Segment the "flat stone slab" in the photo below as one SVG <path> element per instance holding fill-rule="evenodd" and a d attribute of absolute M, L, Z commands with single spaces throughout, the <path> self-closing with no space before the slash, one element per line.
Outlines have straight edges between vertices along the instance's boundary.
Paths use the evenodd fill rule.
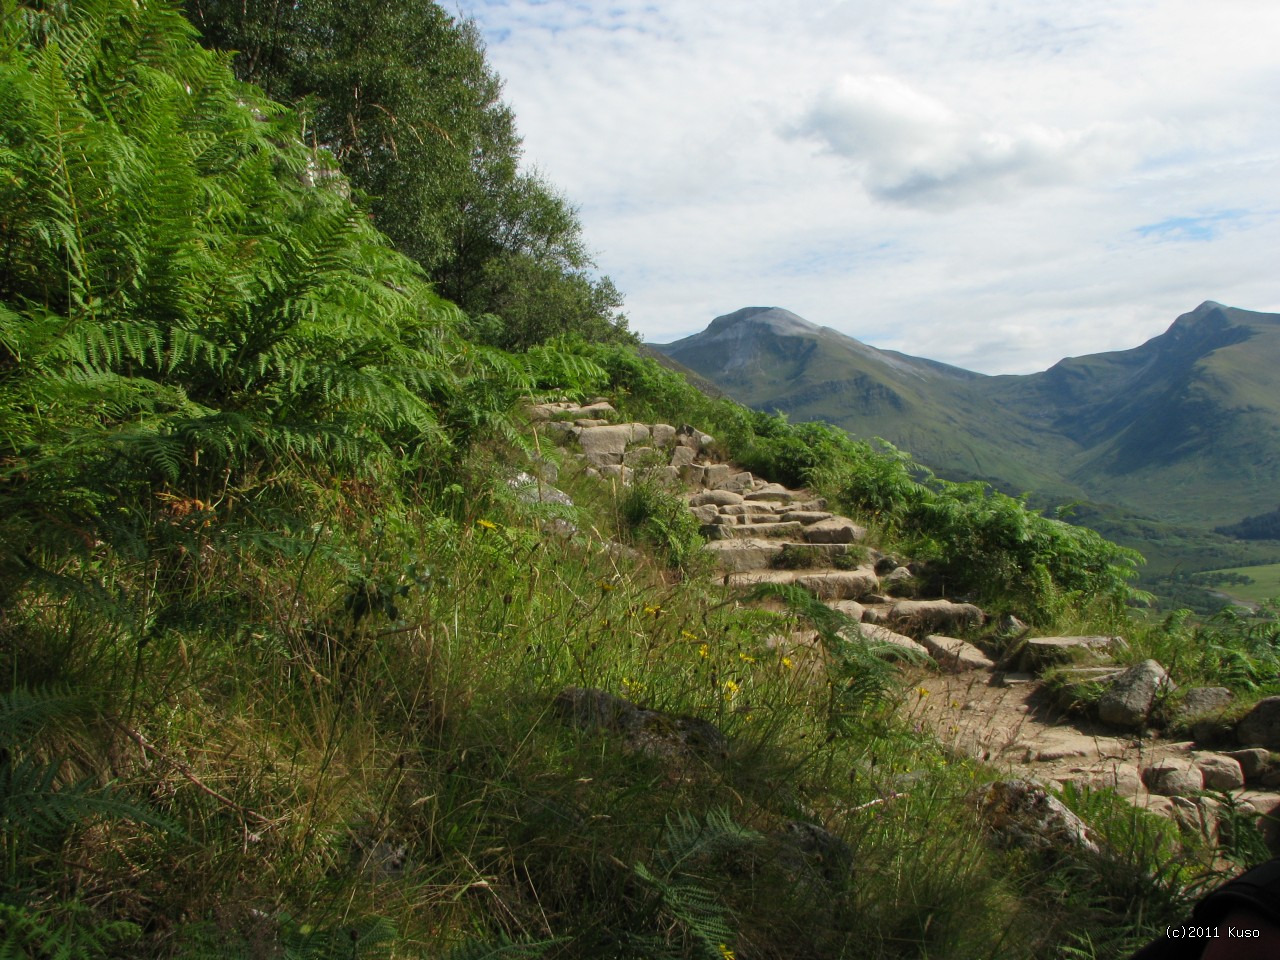
<path fill-rule="evenodd" d="M 770 562 L 782 552 L 782 542 L 759 539 L 737 540 L 714 540 L 704 547 L 713 554 L 720 569 L 732 573 L 738 573 L 746 571 L 758 571 L 769 566 Z"/>
<path fill-rule="evenodd" d="M 715 536 L 722 539 L 732 538 L 743 539 L 761 538 L 786 540 L 798 537 L 804 526 L 795 522 L 785 523 L 780 521 L 772 523 L 727 524 L 716 527 Z"/>
<path fill-rule="evenodd" d="M 877 580 L 869 566 L 849 571 L 816 571 L 757 569 L 736 573 L 731 577 L 730 584 L 736 586 L 749 586 L 762 583 L 798 584 L 813 593 L 821 600 L 856 600 L 875 589 Z M 715 546 L 722 543 L 740 543 L 748 541 L 720 541 L 707 546 Z M 781 546 L 767 541 L 758 541 L 762 544 L 772 545 L 780 552 Z"/>
<path fill-rule="evenodd" d="M 785 521 L 796 521 L 805 524 L 809 524 L 816 523 L 820 521 L 832 519 L 835 516 L 829 512 L 823 511 L 787 510 L 781 514 L 781 519 Z"/>
<path fill-rule="evenodd" d="M 693 495 L 688 501 L 689 507 L 697 507 L 705 505 L 714 505 L 718 507 L 736 506 L 743 504 L 743 497 L 740 493 L 724 490 L 710 490 Z"/>
<path fill-rule="evenodd" d="M 769 501 L 789 503 L 798 499 L 802 495 L 779 484 L 767 484 L 766 486 L 746 494 L 745 498 L 749 501 Z"/>
<path fill-rule="evenodd" d="M 925 637 L 922 643 L 939 667 L 948 672 L 956 673 L 973 670 L 988 670 L 994 667 L 994 663 L 977 647 L 960 639 L 939 635 L 930 635 Z"/>
<path fill-rule="evenodd" d="M 771 504 L 762 502 L 738 502 L 721 506 L 721 513 L 734 516 L 760 516 L 773 517 L 775 513 Z M 739 501 L 743 500 L 742 495 L 736 494 Z M 727 491 L 710 491 L 714 493 Z"/>

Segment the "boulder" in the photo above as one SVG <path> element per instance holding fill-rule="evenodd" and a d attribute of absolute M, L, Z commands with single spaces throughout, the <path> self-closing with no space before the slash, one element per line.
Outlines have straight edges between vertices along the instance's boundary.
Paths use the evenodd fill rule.
<path fill-rule="evenodd" d="M 626 748 L 653 755 L 671 759 L 722 759 L 728 755 L 728 740 L 721 730 L 709 721 L 689 716 L 675 715 L 640 707 L 628 700 L 598 689 L 570 687 L 560 691 L 553 703 L 553 711 L 569 724 L 584 730 L 602 730 L 621 735 Z"/>
<path fill-rule="evenodd" d="M 797 500 L 800 495 L 779 484 L 770 483 L 746 495 L 746 499 L 750 501 L 769 501 L 787 503 Z"/>
<path fill-rule="evenodd" d="M 940 635 L 927 635 L 922 642 L 930 655 L 942 670 L 952 673 L 958 673 L 972 670 L 991 669 L 995 664 L 979 648 L 963 640 Z"/>
<path fill-rule="evenodd" d="M 1260 746 L 1272 751 L 1280 751 L 1280 696 L 1273 696 L 1262 699 L 1247 713 L 1241 718 L 1236 727 L 1236 736 L 1239 743 L 1244 746 Z"/>
<path fill-rule="evenodd" d="M 1228 791 L 1242 789 L 1245 785 L 1245 778 L 1241 764 L 1236 759 L 1220 754 L 1207 753 L 1193 755 L 1193 762 L 1202 774 L 1205 789 Z"/>
<path fill-rule="evenodd" d="M 804 539 L 810 543 L 838 543 L 845 544 L 861 541 L 865 536 L 865 529 L 848 519 L 839 516 L 809 524 L 804 531 Z"/>
<path fill-rule="evenodd" d="M 769 515 L 774 513 L 771 505 L 766 503 L 744 502 L 730 505 L 723 507 L 721 512 L 730 515 L 745 517 L 750 516 L 760 516 Z"/>
<path fill-rule="evenodd" d="M 801 573 L 794 581 L 822 600 L 838 600 L 851 599 L 858 600 L 875 591 L 878 586 L 878 580 L 869 568 L 860 568 L 849 571 L 835 571 L 820 573 Z"/>
<path fill-rule="evenodd" d="M 688 447 L 700 452 L 714 442 L 712 437 L 689 425 L 683 425 L 676 431 L 676 444 Z"/>
<path fill-rule="evenodd" d="M 651 425 L 650 431 L 652 441 L 656 446 L 665 448 L 670 446 L 674 443 L 676 435 L 676 428 L 670 425 L 658 423 Z"/>
<path fill-rule="evenodd" d="M 980 626 L 985 621 L 985 615 L 981 609 L 970 603 L 956 603 L 946 600 L 903 600 L 894 603 L 890 611 L 890 619 L 893 623 L 902 625 L 919 632 L 934 630 L 957 630 Z"/>
<path fill-rule="evenodd" d="M 680 469 L 687 467 L 693 464 L 697 457 L 697 453 L 693 448 L 686 446 L 677 446 L 672 451 L 669 462 L 670 466 Z"/>
<path fill-rule="evenodd" d="M 597 467 L 621 464 L 628 444 L 648 438 L 648 428 L 644 424 L 632 424 L 585 427 L 578 433 L 578 442 L 589 463 Z"/>
<path fill-rule="evenodd" d="M 704 525 L 709 525 L 715 523 L 719 520 L 724 519 L 714 504 L 704 504 L 693 506 L 690 511 L 699 522 Z"/>
<path fill-rule="evenodd" d="M 996 781 L 987 786 L 981 800 L 981 810 L 993 835 L 1003 844 L 1038 852 L 1086 852 L 1096 854 L 1099 850 L 1083 821 L 1055 797 L 1051 796 L 1041 784 L 1027 780 Z"/>
<path fill-rule="evenodd" d="M 865 641 L 875 644 L 884 644 L 907 651 L 922 661 L 929 656 L 929 651 L 921 644 L 910 638 L 894 632 L 885 627 L 868 623 L 860 623 L 845 636 L 849 636 L 855 632 Z"/>
<path fill-rule="evenodd" d="M 573 506 L 573 501 L 568 494 L 528 473 L 521 472 L 508 481 L 508 485 L 517 499 L 527 503 L 534 503 L 553 504 L 563 506 Z"/>
<path fill-rule="evenodd" d="M 1231 704 L 1233 697 L 1231 690 L 1225 687 L 1216 686 L 1214 687 L 1198 687 L 1187 689 L 1184 693 L 1178 707 L 1179 717 L 1188 718 L 1204 714 L 1220 712 Z"/>
<path fill-rule="evenodd" d="M 1111 651 L 1123 647 L 1123 642 L 1119 637 L 1105 636 L 1066 636 L 1062 637 L 1032 637 L 1025 640 L 1021 648 L 1020 669 L 1031 672 L 1039 672 L 1047 667 L 1070 663 L 1083 658 L 1110 659 Z"/>
<path fill-rule="evenodd" d="M 1151 793 L 1170 797 L 1192 795 L 1204 788 L 1204 776 L 1191 760 L 1169 757 L 1142 769 L 1142 780 Z"/>
<path fill-rule="evenodd" d="M 706 465 L 701 483 L 708 488 L 715 489 L 729 480 L 733 476 L 734 470 L 727 464 L 718 463 Z"/>
<path fill-rule="evenodd" d="M 855 600 L 838 600 L 827 603 L 830 608 L 846 616 L 855 621 L 862 621 L 865 610 L 864 606 L 859 602 Z"/>
<path fill-rule="evenodd" d="M 1173 689 L 1173 684 L 1162 666 L 1154 660 L 1148 659 L 1129 668 L 1112 679 L 1097 703 L 1098 718 L 1105 723 L 1126 728 L 1139 728 L 1145 725 L 1158 695 L 1163 691 Z"/>
<path fill-rule="evenodd" d="M 1264 774 L 1270 771 L 1274 765 L 1270 751 L 1261 747 L 1256 747 L 1224 752 L 1222 755 L 1235 760 L 1240 766 L 1247 785 L 1254 785 L 1259 784 Z"/>

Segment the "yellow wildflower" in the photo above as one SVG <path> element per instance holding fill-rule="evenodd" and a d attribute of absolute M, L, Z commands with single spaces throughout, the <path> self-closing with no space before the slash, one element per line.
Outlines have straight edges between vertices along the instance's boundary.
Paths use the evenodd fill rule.
<path fill-rule="evenodd" d="M 699 656 L 704 659 L 709 658 L 709 646 L 705 643 L 701 643 L 698 649 Z"/>
<path fill-rule="evenodd" d="M 597 581 L 598 585 L 602 592 L 610 592 L 617 588 L 614 584 L 602 579 Z"/>
<path fill-rule="evenodd" d="M 754 657 L 752 657 L 740 652 L 739 654 L 740 658 L 743 662 L 750 663 L 756 662 Z"/>
<path fill-rule="evenodd" d="M 719 949 L 723 960 L 736 960 L 735 952 L 722 942 L 719 946 Z"/>
<path fill-rule="evenodd" d="M 662 612 L 662 609 L 660 605 L 652 605 L 643 607 L 643 613 L 656 616 Z"/>
<path fill-rule="evenodd" d="M 681 636 L 686 639 L 691 641 L 695 641 L 698 639 L 697 635 L 686 630 L 681 632 Z"/>
<path fill-rule="evenodd" d="M 787 669 L 793 669 L 794 664 L 791 658 L 786 656 L 782 656 L 781 661 L 782 665 Z"/>
<path fill-rule="evenodd" d="M 739 684 L 732 680 L 726 680 L 723 685 L 724 693 L 724 698 L 727 700 L 732 700 L 740 689 Z"/>
<path fill-rule="evenodd" d="M 494 530 L 498 527 L 495 523 L 486 519 L 481 519 L 476 522 L 478 526 L 485 530 Z"/>
<path fill-rule="evenodd" d="M 929 695 L 929 691 L 923 687 L 919 687 L 916 691 L 919 697 L 925 697 Z"/>

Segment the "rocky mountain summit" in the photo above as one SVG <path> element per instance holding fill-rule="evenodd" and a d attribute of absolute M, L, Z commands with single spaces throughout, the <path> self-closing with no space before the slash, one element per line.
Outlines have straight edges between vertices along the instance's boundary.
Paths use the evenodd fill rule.
<path fill-rule="evenodd" d="M 1017 833 L 1017 809 L 1057 818 L 1055 831 L 1087 843 L 1087 835 L 1060 821 L 1065 812 L 1046 789 L 1110 787 L 1135 805 L 1212 837 L 1224 802 L 1237 815 L 1273 817 L 1280 801 L 1280 698 L 1269 698 L 1235 721 L 1230 690 L 1212 687 L 1181 690 L 1161 665 L 1152 660 L 1128 664 L 1125 639 L 1113 636 L 1035 636 L 1013 617 L 993 621 L 977 605 L 938 593 L 924 565 L 868 547 L 863 526 L 830 510 L 824 499 L 755 476 L 715 457 L 714 438 L 691 426 L 617 422 L 613 406 L 602 397 L 583 406 L 565 400 L 531 408 L 535 429 L 562 442 L 587 464 L 588 473 L 625 485 L 642 476 L 680 491 L 707 540 L 706 549 L 728 585 L 747 603 L 762 584 L 797 586 L 846 619 L 840 635 L 846 642 L 867 644 L 904 664 L 901 711 L 955 752 L 984 761 L 1008 778 L 992 784 L 984 800 L 994 821 Z M 818 680 L 826 651 L 814 630 L 800 630 L 769 641 Z M 613 711 L 630 718 L 643 708 L 624 702 Z M 578 692 L 563 694 L 565 703 L 607 695 Z M 1191 737 L 1169 737 L 1165 731 L 1190 731 Z M 716 735 L 702 731 L 701 740 L 719 742 Z"/>

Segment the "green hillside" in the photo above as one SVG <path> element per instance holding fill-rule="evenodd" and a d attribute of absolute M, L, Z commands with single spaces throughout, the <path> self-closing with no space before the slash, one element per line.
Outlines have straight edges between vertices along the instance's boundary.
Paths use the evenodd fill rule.
<path fill-rule="evenodd" d="M 987 377 L 873 347 L 775 308 L 750 308 L 716 319 L 703 333 L 656 348 L 710 379 L 747 405 L 837 424 L 859 437 L 883 437 L 947 477 L 986 480 L 1007 492 L 1030 492 L 1035 504 L 1087 503 L 1091 514 L 1113 516 L 1107 533 L 1152 554 L 1157 573 L 1186 563 L 1203 570 L 1237 547 L 1212 530 L 1272 507 L 1280 475 L 1280 395 L 1274 371 L 1280 367 L 1280 316 L 1240 310 L 1209 302 L 1175 320 L 1169 331 L 1132 350 L 1063 360 L 1048 371 L 1031 375 Z M 1240 548 L 1240 561 L 1263 548 Z"/>
<path fill-rule="evenodd" d="M 1125 955 L 1186 915 L 1199 890 L 1267 854 L 1260 817 L 1232 808 L 1216 833 L 1141 810 L 1102 783 L 1022 792 L 1067 827 L 1008 829 L 1008 770 L 959 749 L 920 717 L 933 669 L 897 643 L 874 641 L 802 580 L 742 588 L 716 564 L 667 448 L 636 446 L 625 463 L 588 463 L 554 441 L 594 425 L 608 438 L 691 438 L 717 462 L 680 465 L 750 479 L 755 493 L 793 502 L 817 537 L 776 553 L 782 581 L 829 557 L 836 580 L 905 595 L 931 582 L 984 606 L 953 629 L 1002 658 L 1020 654 L 1025 630 L 1127 637 L 1122 657 L 1169 662 L 1180 686 L 1225 684 L 1240 712 L 1278 690 L 1276 624 L 1133 618 L 1135 553 L 981 485 L 943 482 L 907 458 L 819 422 L 793 423 L 705 393 L 639 351 L 617 310 L 616 291 L 589 270 L 572 210 L 545 183 L 520 174 L 519 139 L 473 27 L 433 3 L 192 2 L 200 33 L 174 4 L 156 0 L 0 1 L 0 631 L 0 957 L 28 960 L 850 960 L 1018 960 Z M 863 392 L 925 407 L 928 381 L 959 392 L 973 376 L 905 356 L 871 354 L 891 370 Z M 577 411 L 562 421 L 534 418 L 536 407 Z M 792 372 L 822 367 L 797 347 Z M 935 410 L 937 431 L 964 425 Z"/>

